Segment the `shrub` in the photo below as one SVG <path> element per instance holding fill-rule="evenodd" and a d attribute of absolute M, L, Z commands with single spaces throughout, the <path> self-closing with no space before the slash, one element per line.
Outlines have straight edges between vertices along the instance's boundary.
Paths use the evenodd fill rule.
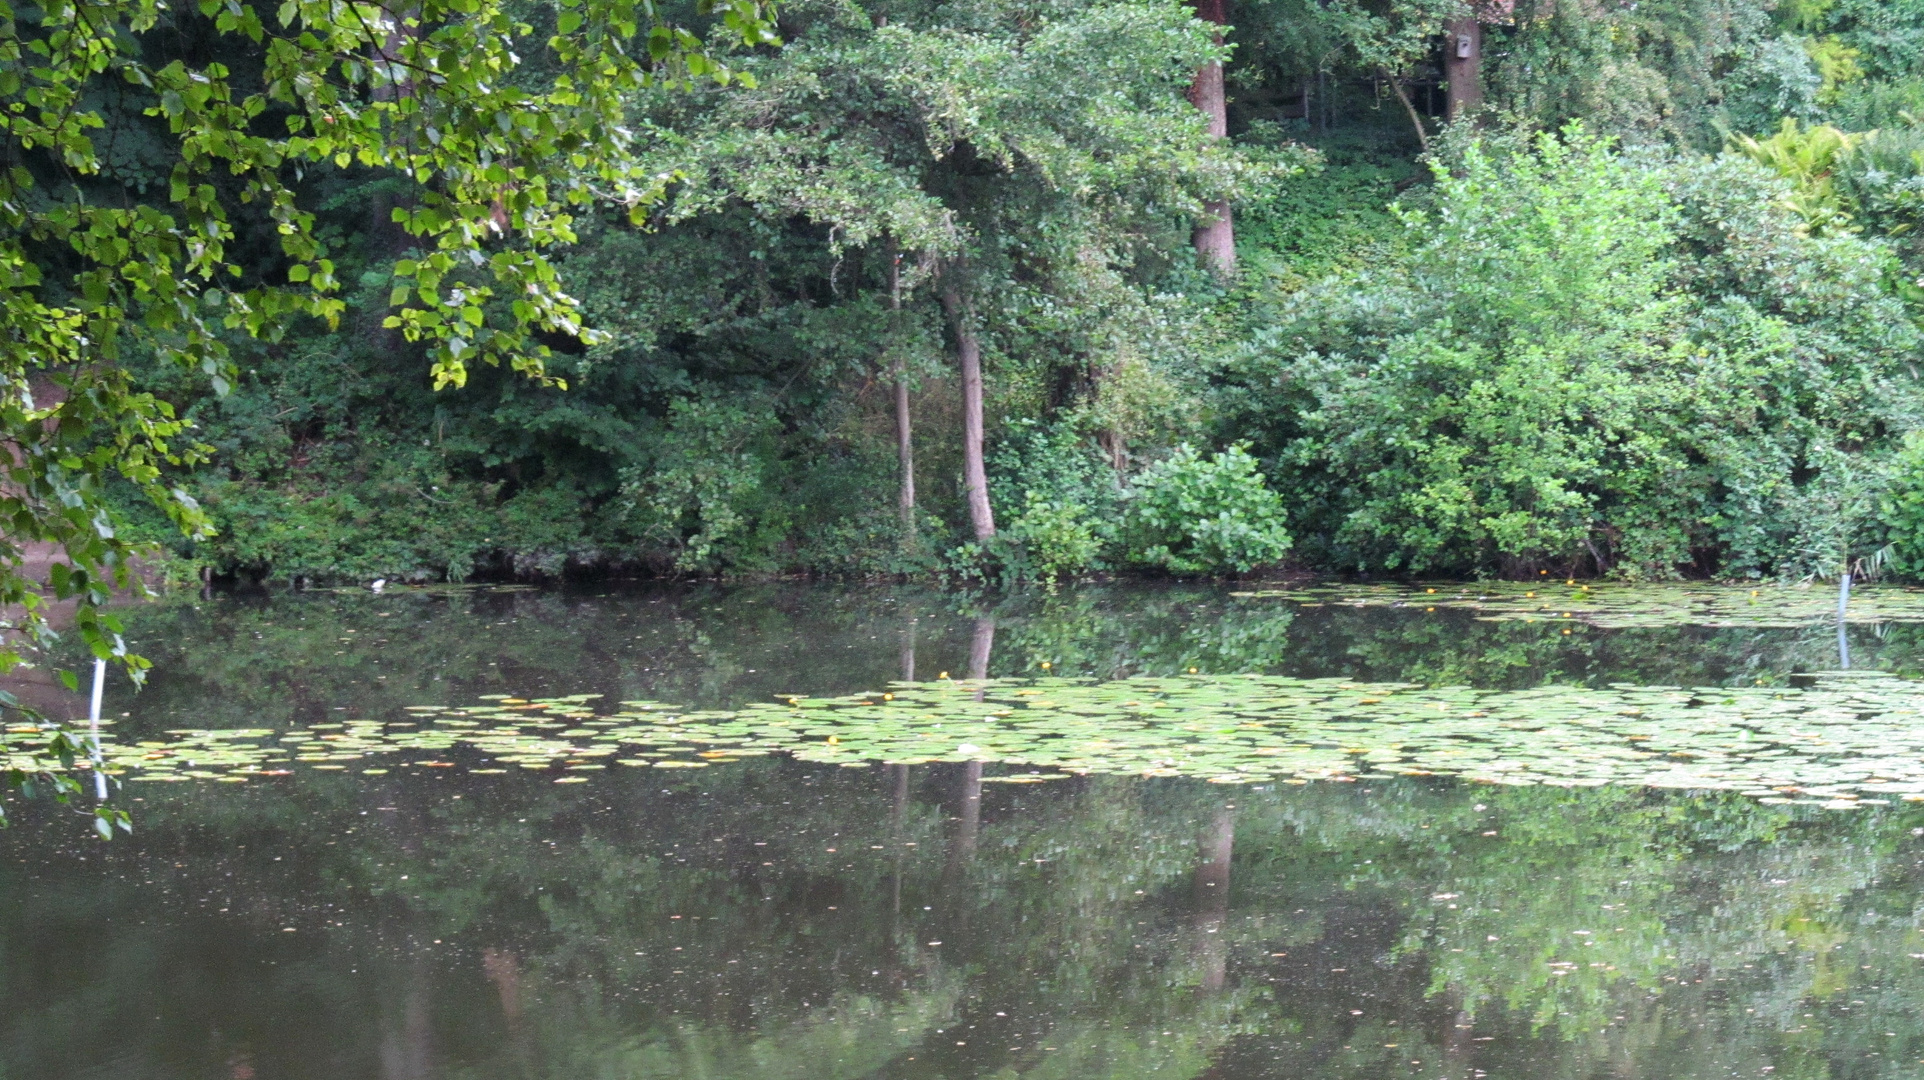
<path fill-rule="evenodd" d="M 1810 118 L 1819 112 L 1819 97 L 1824 88 L 1824 77 L 1803 40 L 1791 35 L 1756 42 L 1739 60 L 1724 82 L 1724 105 L 1728 124 L 1737 131 L 1760 131 L 1786 117 Z"/>
<path fill-rule="evenodd" d="M 315 580 L 463 580 L 480 564 L 506 557 L 516 572 L 525 576 L 557 576 L 572 557 L 595 561 L 609 554 L 589 536 L 586 501 L 571 485 L 530 486 L 502 499 L 499 484 L 454 479 L 431 450 L 377 443 L 344 460 L 318 462 L 275 483 L 207 478 L 195 488 L 220 532 L 192 552 L 216 571 Z"/>
<path fill-rule="evenodd" d="M 1893 461 L 1882 497 L 1878 500 L 1877 517 L 1891 546 L 1891 564 L 1893 569 L 1908 576 L 1917 577 L 1924 571 L 1924 432 L 1912 432 Z"/>
<path fill-rule="evenodd" d="M 1849 226 L 1851 217 L 1837 188 L 1838 171 L 1858 152 L 1863 136 L 1842 131 L 1832 125 L 1814 124 L 1802 127 L 1795 119 L 1786 117 L 1775 134 L 1761 139 L 1736 133 L 1730 140 L 1731 148 L 1793 183 L 1789 203 L 1815 230 L 1837 230 Z"/>
<path fill-rule="evenodd" d="M 1421 240 L 1383 265 L 1308 289 L 1240 377 L 1253 404 L 1266 384 L 1268 416 L 1297 409 L 1296 426 L 1275 450 L 1291 483 L 1285 493 L 1316 559 L 1366 569 L 1436 573 L 1532 573 L 1545 566 L 1663 577 L 1685 568 L 1730 573 L 1805 573 L 1848 533 L 1862 477 L 1874 475 L 1902 433 L 1924 425 L 1924 403 L 1909 365 L 1921 341 L 1912 311 L 1888 289 L 1895 261 L 1883 245 L 1846 231 L 1817 236 L 1789 202 L 1790 185 L 1740 156 L 1677 159 L 1622 152 L 1574 127 L 1560 134 L 1474 144 L 1451 169 L 1439 166 L 1433 209 L 1404 215 Z"/>
<path fill-rule="evenodd" d="M 1111 530 L 1084 504 L 1046 498 L 1034 490 L 1027 492 L 1023 510 L 997 535 L 998 547 L 1008 577 L 1052 582 L 1062 576 L 1071 576 L 1101 565 L 1101 556 Z"/>
<path fill-rule="evenodd" d="M 1109 516 L 1123 491 L 1115 469 L 1088 437 L 1068 422 L 1050 423 L 1027 418 L 1009 419 L 988 455 L 987 464 L 991 502 L 1000 509 L 1026 507 L 1033 495 L 1044 501 L 1083 507 L 1092 516 Z"/>
<path fill-rule="evenodd" d="M 1129 561 L 1181 573 L 1243 572 L 1278 561 L 1292 548 L 1281 498 L 1266 486 L 1255 460 L 1239 445 L 1206 458 L 1185 443 L 1166 459 L 1149 466 L 1135 478 L 1126 505 L 1124 528 Z"/>
<path fill-rule="evenodd" d="M 1862 134 L 1839 172 L 1839 184 L 1857 222 L 1868 230 L 1891 238 L 1900 251 L 1916 267 L 1924 253 L 1919 246 L 1924 237 L 1918 226 L 1924 225 L 1924 125 L 1910 123 L 1871 131 Z"/>
<path fill-rule="evenodd" d="M 766 569 L 772 547 L 786 534 L 788 521 L 778 494 L 767 481 L 780 425 L 769 403 L 750 397 L 744 402 L 716 397 L 682 396 L 671 404 L 667 430 L 647 462 L 623 473 L 623 495 L 632 525 L 646 543 L 664 546 L 675 553 L 674 568 L 689 573 L 727 568 Z"/>
<path fill-rule="evenodd" d="M 1011 420 L 988 459 L 991 501 L 1004 516 L 991 550 L 1007 579 L 1049 581 L 1104 567 L 1104 553 L 1114 540 L 1115 509 L 1123 494 L 1114 469 L 1071 423 L 1049 424 L 1030 419 Z"/>

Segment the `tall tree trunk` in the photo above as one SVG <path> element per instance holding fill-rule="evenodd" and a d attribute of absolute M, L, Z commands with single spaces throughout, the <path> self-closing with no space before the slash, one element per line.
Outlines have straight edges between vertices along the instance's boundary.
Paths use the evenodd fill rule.
<path fill-rule="evenodd" d="M 892 236 L 886 244 L 885 252 L 890 299 L 890 316 L 889 337 L 894 354 L 893 363 L 895 417 L 900 478 L 898 509 L 904 534 L 911 545 L 916 540 L 916 501 L 913 460 L 912 429 L 906 355 L 901 348 L 900 335 L 901 294 L 900 289 L 900 253 Z"/>
<path fill-rule="evenodd" d="M 1453 121 L 1477 111 L 1482 106 L 1483 90 L 1481 67 L 1482 45 L 1482 26 L 1476 18 L 1468 18 L 1449 22 L 1444 64 L 1447 78 L 1448 98 L 1448 118 Z"/>
<path fill-rule="evenodd" d="M 1128 454 L 1127 442 L 1121 432 L 1113 427 L 1098 433 L 1098 441 L 1108 457 L 1113 471 L 1113 481 L 1118 488 L 1126 487 Z"/>
<path fill-rule="evenodd" d="M 962 378 L 965 485 L 971 523 L 976 541 L 985 542 L 994 537 L 996 530 L 987 490 L 984 451 L 983 383 L 980 348 L 973 323 L 973 311 L 958 282 L 950 277 L 943 284 L 941 299 L 950 324 Z"/>
<path fill-rule="evenodd" d="M 1227 201 L 1217 200 L 1205 204 L 1207 219 L 1193 230 L 1192 241 L 1200 260 L 1212 271 L 1223 277 L 1233 276 L 1237 267 L 1232 214 Z M 1226 90 L 1221 62 L 1211 62 L 1198 70 L 1188 94 L 1189 100 L 1205 114 L 1210 135 L 1218 139 L 1227 137 Z M 1193 0 L 1196 16 L 1219 27 L 1227 26 L 1227 0 Z M 1215 36 L 1218 44 L 1224 40 L 1220 28 Z"/>

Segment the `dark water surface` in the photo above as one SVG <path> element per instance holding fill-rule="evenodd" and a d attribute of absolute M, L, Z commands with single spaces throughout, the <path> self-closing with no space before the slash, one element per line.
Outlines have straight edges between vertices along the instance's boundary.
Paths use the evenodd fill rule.
<path fill-rule="evenodd" d="M 613 1078 L 1215 1078 L 1907 1077 L 1924 1074 L 1924 803 L 1843 810 L 1765 804 L 1732 793 L 1502 786 L 1420 778 L 1238 785 L 1094 775 L 1015 785 L 995 762 L 833 767 L 771 756 L 676 770 L 625 769 L 558 786 L 548 773 L 400 764 L 382 775 L 307 772 L 249 783 L 128 784 L 136 835 L 100 845 L 73 816 L 28 807 L 0 842 L 0 1078 L 544 1077 Z M 1484 686 L 1781 684 L 1836 665 L 1835 629 L 1613 629 L 1479 621 L 1462 612 L 1309 607 L 1185 587 L 1063 591 L 985 605 L 922 590 L 774 587 L 237 596 L 133 612 L 131 636 L 158 667 L 146 691 L 109 694 L 116 739 L 138 740 L 183 727 L 294 728 L 508 695 L 596 694 L 721 709 L 786 694 L 863 693 L 904 677 L 1252 673 Z M 1923 653 L 1914 624 L 1853 627 L 1854 665 L 1914 676 Z"/>

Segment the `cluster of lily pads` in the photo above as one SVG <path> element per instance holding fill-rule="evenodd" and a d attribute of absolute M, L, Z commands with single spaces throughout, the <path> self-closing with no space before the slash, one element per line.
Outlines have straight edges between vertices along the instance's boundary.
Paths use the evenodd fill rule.
<path fill-rule="evenodd" d="M 1540 582 L 1494 582 L 1423 585 L 1333 583 L 1235 593 L 1239 597 L 1285 600 L 1305 606 L 1387 607 L 1471 611 L 1480 619 L 1496 621 L 1573 621 L 1606 628 L 1625 628 L 1694 625 L 1718 627 L 1792 628 L 1836 618 L 1838 594 L 1835 587 L 1822 582 L 1804 585 L 1761 584 L 1753 586 L 1706 583 L 1627 584 L 1548 580 Z M 1924 589 L 1880 585 L 1855 591 L 1846 609 L 1846 620 L 1853 623 L 1924 622 Z"/>
<path fill-rule="evenodd" d="M 694 768 L 775 751 L 830 765 L 980 761 L 996 763 L 999 782 L 1034 782 L 1083 772 L 1188 777 L 1223 783 L 1340 781 L 1396 776 L 1451 776 L 1496 784 L 1730 789 L 1775 802 L 1814 802 L 1841 807 L 1898 799 L 1924 801 L 1924 686 L 1886 675 L 1839 673 L 1800 688 L 1566 687 L 1496 690 L 1255 675 L 1021 680 L 941 680 L 834 698 L 790 696 L 732 711 L 689 711 L 654 702 L 625 702 L 611 712 L 598 711 L 594 694 L 532 700 L 497 696 L 469 708 L 412 707 L 404 720 L 349 720 L 294 729 L 179 730 L 153 741 L 103 741 L 104 769 L 132 781 L 243 781 L 309 770 L 373 774 L 443 768 L 482 774 L 527 770 L 572 783 L 613 768 Z M 18 762 L 32 751 L 28 729 L 14 729 L 0 748 Z"/>

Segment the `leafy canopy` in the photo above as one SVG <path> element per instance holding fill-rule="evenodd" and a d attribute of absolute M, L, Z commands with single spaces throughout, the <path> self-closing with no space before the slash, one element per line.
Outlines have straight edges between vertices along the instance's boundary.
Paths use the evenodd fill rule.
<path fill-rule="evenodd" d="M 649 85 L 735 80 L 710 46 L 775 44 L 763 0 L 701 0 L 698 12 L 716 23 L 710 42 L 666 21 L 654 0 L 564 0 L 545 40 L 503 0 L 427 0 L 407 6 L 333 0 L 287 0 L 271 11 L 236 0 L 208 0 L 182 11 L 155 0 L 62 0 L 20 9 L 0 0 L 0 439 L 9 450 L 0 498 L 0 603 L 22 610 L 28 636 L 46 636 L 40 600 L 24 566 L 31 549 L 58 551 L 49 582 L 54 596 L 79 600 L 78 626 L 94 653 L 139 671 L 144 662 L 127 654 L 114 619 L 97 611 L 112 586 L 131 587 L 133 546 L 117 534 L 102 498 L 108 484 L 131 483 L 191 535 L 208 529 L 197 502 L 163 480 L 163 469 L 202 458 L 169 404 L 135 386 L 123 361 L 138 355 L 204 374 L 223 393 L 234 376 L 228 342 L 237 333 L 277 341 L 304 317 L 336 325 L 344 308 L 328 243 L 302 199 L 302 182 L 327 170 L 374 169 L 412 182 L 413 200 L 392 213 L 414 250 L 393 264 L 390 327 L 425 346 L 436 386 L 461 384 L 476 360 L 545 378 L 539 333 L 590 338 L 545 252 L 574 238 L 573 214 L 592 202 L 616 202 L 638 219 L 668 181 L 641 164 L 642 136 L 627 123 L 628 96 Z M 165 198 L 138 202 L 108 171 L 105 148 L 128 122 L 164 134 Z M 243 266 L 236 246 L 251 235 L 270 235 L 277 250 L 266 266 Z M 105 108 L 131 93 L 145 122 Z M 17 642 L 0 649 L 0 669 L 19 662 Z"/>

